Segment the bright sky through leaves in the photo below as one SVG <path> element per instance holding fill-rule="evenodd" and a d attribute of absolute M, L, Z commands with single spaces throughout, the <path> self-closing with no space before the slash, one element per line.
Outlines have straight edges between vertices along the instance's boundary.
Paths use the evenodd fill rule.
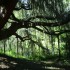
<path fill-rule="evenodd" d="M 27 3 L 28 0 L 21 0 L 21 2 Z"/>

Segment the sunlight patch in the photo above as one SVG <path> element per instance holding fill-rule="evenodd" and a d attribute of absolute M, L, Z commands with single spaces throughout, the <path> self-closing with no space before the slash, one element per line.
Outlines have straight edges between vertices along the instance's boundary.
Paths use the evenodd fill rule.
<path fill-rule="evenodd" d="M 57 70 L 66 70 L 64 69 L 54 67 L 45 67 L 46 69 Z"/>
<path fill-rule="evenodd" d="M 18 63 L 11 61 L 10 63 L 14 64 L 15 65 Z"/>
<path fill-rule="evenodd" d="M 0 68 L 5 69 L 3 68 L 8 68 L 10 67 L 2 62 L 0 64 Z"/>

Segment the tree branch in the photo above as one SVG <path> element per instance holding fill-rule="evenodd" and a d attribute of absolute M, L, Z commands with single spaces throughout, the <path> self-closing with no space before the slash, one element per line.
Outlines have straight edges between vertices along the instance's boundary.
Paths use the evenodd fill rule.
<path fill-rule="evenodd" d="M 50 52 L 48 48 L 47 47 L 45 48 L 42 44 L 38 42 L 33 40 L 30 38 L 31 41 L 36 44 L 44 50 L 46 50 L 49 55 L 50 53 Z"/>
<path fill-rule="evenodd" d="M 11 0 L 13 1 L 9 1 L 8 4 L 7 11 L 4 18 L 1 20 L 0 21 L 0 31 L 2 29 L 8 20 L 12 12 L 16 5 L 18 1 L 19 0 Z M 9 4 L 9 2 L 10 2 L 10 3 Z"/>
<path fill-rule="evenodd" d="M 22 41 L 24 42 L 25 40 L 29 40 L 28 36 L 22 37 L 16 33 L 13 34 L 17 37 L 15 38 L 18 38 Z"/>

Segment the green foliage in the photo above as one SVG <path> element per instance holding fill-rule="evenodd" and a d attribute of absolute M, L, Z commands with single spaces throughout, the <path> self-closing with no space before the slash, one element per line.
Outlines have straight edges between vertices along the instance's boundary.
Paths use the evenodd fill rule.
<path fill-rule="evenodd" d="M 55 58 L 59 55 L 59 52 L 64 58 L 65 54 L 67 58 L 68 57 L 70 53 L 70 40 L 69 42 L 70 38 L 69 39 L 70 35 L 70 31 L 68 34 L 67 32 L 63 33 L 64 30 L 70 29 L 70 24 L 68 24 L 66 25 L 54 27 L 40 26 L 35 26 L 38 27 L 39 30 L 36 30 L 35 27 L 18 29 L 16 33 L 22 37 L 23 39 L 23 41 L 19 40 L 21 39 L 16 38 L 16 36 L 11 36 L 9 39 L 1 41 L 0 44 L 0 53 L 4 53 L 10 55 L 14 57 L 25 58 L 33 60 L 45 60 Z M 34 17 L 38 15 L 39 16 L 43 16 L 48 15 L 46 16 L 56 17 L 55 20 L 49 20 L 44 17 L 42 18 L 31 19 L 30 22 L 41 22 L 39 21 L 44 22 L 52 22 L 50 23 L 51 25 L 53 21 L 54 22 L 59 21 L 59 23 L 62 19 L 63 18 L 58 18 L 65 12 L 65 8 L 66 8 L 69 1 L 69 0 L 66 1 L 66 4 L 65 1 L 61 0 L 31 0 L 32 8 L 34 9 L 30 10 L 24 10 L 22 9 L 18 11 L 13 11 L 14 16 L 20 20 L 25 21 L 31 17 Z M 7 24 L 9 25 L 4 27 L 8 28 L 10 24 L 8 23 Z M 64 62 L 67 64 L 67 63 L 65 60 Z M 10 21 L 12 21 L 11 19 Z M 58 38 L 59 36 L 59 40 Z"/>

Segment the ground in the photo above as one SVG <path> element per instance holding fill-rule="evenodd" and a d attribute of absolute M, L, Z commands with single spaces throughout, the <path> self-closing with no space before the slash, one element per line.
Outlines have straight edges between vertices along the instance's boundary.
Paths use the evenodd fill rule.
<path fill-rule="evenodd" d="M 1 54 L 0 57 L 0 70 L 70 70 L 70 66 L 66 65 L 64 65 L 60 62 L 50 60 L 44 61 L 36 61 L 28 60 L 23 58 L 23 59 L 11 57 L 3 54 Z"/>

